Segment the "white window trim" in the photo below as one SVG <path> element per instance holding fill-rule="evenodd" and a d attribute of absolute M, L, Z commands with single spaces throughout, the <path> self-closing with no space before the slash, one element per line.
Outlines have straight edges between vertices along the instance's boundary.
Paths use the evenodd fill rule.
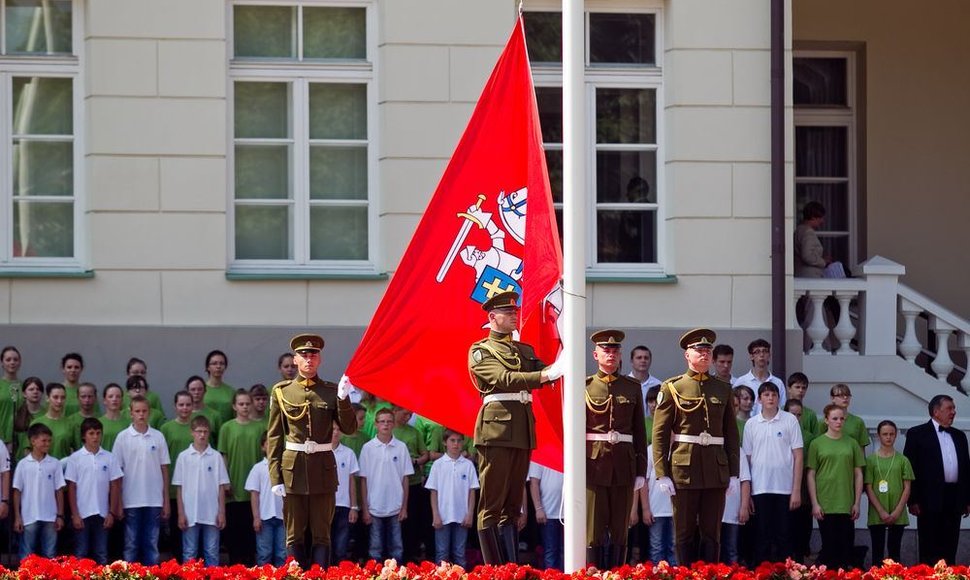
<path fill-rule="evenodd" d="M 227 39 L 227 144 L 227 269 L 231 274 L 371 276 L 379 274 L 379 227 L 378 116 L 377 13 L 373 0 L 237 0 L 226 5 Z M 293 92 L 302 91 L 300 98 L 290 95 L 293 134 L 286 140 L 294 144 L 291 170 L 291 185 L 294 195 L 288 204 L 307 208 L 328 203 L 309 200 L 309 140 L 306 134 L 308 87 L 311 82 L 366 84 L 367 97 L 367 161 L 368 197 L 367 228 L 368 259 L 362 260 L 309 260 L 309 210 L 302 215 L 295 211 L 292 223 L 293 260 L 240 260 L 235 258 L 235 228 L 234 83 L 238 81 L 265 81 L 289 83 Z M 366 60 L 334 63 L 311 61 L 307 62 L 246 59 L 236 61 L 233 57 L 233 7 L 239 5 L 334 7 L 365 7 Z M 360 206 L 360 201 L 334 202 Z M 302 35 L 302 27 L 298 26 L 297 34 Z"/>
<path fill-rule="evenodd" d="M 72 0 L 72 55 L 40 56 L 0 55 L 0 175 L 7 177 L 0 180 L 0 239 L 0 273 L 46 274 L 51 273 L 77 273 L 85 270 L 88 263 L 86 224 L 86 181 L 84 136 L 86 132 L 84 121 L 83 43 L 84 1 Z M 44 78 L 72 78 L 73 134 L 73 240 L 74 256 L 69 258 L 13 257 L 13 225 L 12 142 L 12 79 L 16 76 L 36 76 Z M 5 39 L 5 13 L 0 38 L 0 48 L 4 47 Z"/>
<path fill-rule="evenodd" d="M 585 123 L 589 141 L 585 147 L 588 170 L 585 183 L 587 201 L 585 209 L 587 213 L 586 274 L 616 278 L 665 277 L 667 261 L 666 220 L 667 192 L 665 176 L 664 83 L 663 75 L 664 43 L 663 2 L 628 0 L 587 0 L 584 16 L 585 30 L 589 30 L 590 13 L 630 13 L 655 14 L 655 50 L 656 66 L 650 67 L 591 65 L 589 61 L 589 34 L 585 35 L 585 84 L 587 104 Z M 595 196 L 596 190 L 595 93 L 597 87 L 614 88 L 649 89 L 656 91 L 656 146 L 646 146 L 657 151 L 656 184 L 657 202 L 653 204 L 637 204 L 637 208 L 656 208 L 656 221 L 655 242 L 657 261 L 652 263 L 600 263 L 596 261 L 597 249 L 596 213 L 598 208 L 609 209 L 610 204 L 597 204 Z M 535 87 L 562 87 L 562 69 L 559 65 L 533 64 L 532 70 Z M 529 3 L 526 10 L 540 12 L 561 12 L 561 3 L 544 0 L 536 0 Z M 636 209 L 629 204 L 622 204 L 623 209 Z M 560 144 L 547 148 L 562 150 Z M 645 146 L 634 145 L 630 147 L 639 150 Z"/>
<path fill-rule="evenodd" d="M 820 237 L 831 237 L 848 234 L 848 268 L 858 263 L 858 177 L 857 154 L 858 125 L 857 86 L 857 54 L 851 51 L 833 50 L 800 50 L 793 53 L 793 59 L 804 58 L 844 58 L 846 62 L 847 89 L 846 94 L 847 105 L 843 108 L 828 107 L 813 108 L 805 106 L 793 107 L 793 124 L 795 128 L 803 126 L 830 127 L 845 127 L 847 135 L 846 141 L 847 153 L 847 179 L 801 178 L 793 175 L 794 184 L 804 183 L 847 182 L 847 217 L 848 231 L 840 231 L 830 230 L 819 233 Z M 801 221 L 801 215 L 796 215 L 796 222 Z M 826 209 L 831 212 L 832 207 Z"/>

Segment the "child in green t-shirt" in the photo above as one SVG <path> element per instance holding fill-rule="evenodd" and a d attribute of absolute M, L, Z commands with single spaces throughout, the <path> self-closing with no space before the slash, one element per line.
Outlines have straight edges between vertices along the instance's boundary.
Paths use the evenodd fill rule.
<path fill-rule="evenodd" d="M 849 412 L 849 407 L 851 402 L 852 394 L 849 386 L 844 383 L 837 383 L 831 387 L 830 391 L 831 403 L 836 405 L 842 408 L 845 414 L 845 421 L 842 429 L 842 433 L 849 438 L 855 440 L 863 449 L 869 445 L 870 441 L 867 429 L 863 420 L 859 417 Z M 819 423 L 818 435 L 820 435 L 826 432 L 827 426 L 823 423 Z"/>
<path fill-rule="evenodd" d="M 10 457 L 22 458 L 30 452 L 30 446 L 27 432 L 34 419 L 46 412 L 45 389 L 43 381 L 39 377 L 32 376 L 25 379 L 21 386 L 23 401 L 17 408 L 13 420 L 14 450 Z"/>
<path fill-rule="evenodd" d="M 817 519 L 822 543 L 820 562 L 832 569 L 851 567 L 854 542 L 854 521 L 859 517 L 860 501 L 863 485 L 863 474 L 862 469 L 865 465 L 862 449 L 854 440 L 842 434 L 847 412 L 835 403 L 825 406 L 824 415 L 827 432 L 812 441 L 807 461 L 809 494 L 812 502 L 813 516 Z"/>
<path fill-rule="evenodd" d="M 232 398 L 232 408 L 235 413 L 235 418 L 223 424 L 220 429 L 219 440 L 219 449 L 226 459 L 230 481 L 230 493 L 226 507 L 227 528 L 225 537 L 231 561 L 251 565 L 255 560 L 255 533 L 252 526 L 252 518 L 249 493 L 245 488 L 245 482 L 252 467 L 264 457 L 260 442 L 262 435 L 266 430 L 263 423 L 250 420 L 252 408 L 252 398 L 247 389 L 238 389 Z"/>
<path fill-rule="evenodd" d="M 105 407 L 105 413 L 100 417 L 103 427 L 102 447 L 108 451 L 113 451 L 114 442 L 119 434 L 131 424 L 131 420 L 127 412 L 122 410 L 124 396 L 121 386 L 115 383 L 109 383 L 104 387 L 102 396 Z"/>
<path fill-rule="evenodd" d="M 907 503 L 910 493 L 912 480 L 915 479 L 913 468 L 908 458 L 894 448 L 898 428 L 890 419 L 879 422 L 877 429 L 880 446 L 874 453 L 867 457 L 864 479 L 866 493 L 869 500 L 868 525 L 871 536 L 873 565 L 882 564 L 884 553 L 884 544 L 888 534 L 888 554 L 890 559 L 900 562 L 901 543 L 903 532 L 909 521 L 907 510 Z"/>
<path fill-rule="evenodd" d="M 78 437 L 74 433 L 74 422 L 65 414 L 66 400 L 67 396 L 65 386 L 59 383 L 49 383 L 46 389 L 48 400 L 48 408 L 46 413 L 34 419 L 32 424 L 44 424 L 49 428 L 52 434 L 51 444 L 48 454 L 57 459 L 67 458 L 75 449 L 75 443 Z"/>

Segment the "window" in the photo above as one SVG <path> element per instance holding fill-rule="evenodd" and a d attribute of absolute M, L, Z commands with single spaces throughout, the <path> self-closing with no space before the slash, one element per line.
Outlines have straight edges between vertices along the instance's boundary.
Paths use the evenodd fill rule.
<path fill-rule="evenodd" d="M 376 92 L 373 79 L 373 56 L 376 52 L 372 5 L 368 2 L 263 3 L 236 2 L 231 9 L 233 57 L 230 70 L 232 91 L 231 226 L 232 269 L 239 271 L 266 272 L 294 270 L 305 271 L 373 272 L 375 243 L 373 191 L 376 162 L 375 127 Z"/>
<path fill-rule="evenodd" d="M 587 115 L 589 142 L 587 146 L 590 181 L 587 185 L 590 241 L 587 262 L 592 271 L 620 275 L 626 274 L 663 273 L 662 254 L 662 168 L 659 162 L 661 149 L 659 123 L 662 91 L 661 13 L 659 7 L 644 7 L 644 3 L 624 5 L 589 2 L 585 17 L 586 43 L 585 70 L 588 110 Z M 563 164 L 562 147 L 562 89 L 561 12 L 549 11 L 524 12 L 527 45 L 535 79 L 538 106 L 554 198 L 561 225 Z"/>
<path fill-rule="evenodd" d="M 810 201 L 820 202 L 826 209 L 825 223 L 818 233 L 827 254 L 850 267 L 858 262 L 856 219 L 857 196 L 856 133 L 858 127 L 855 82 L 855 53 L 827 51 L 797 52 L 793 60 L 793 94 L 795 134 L 795 187 L 796 221 L 801 221 L 801 209 Z"/>
<path fill-rule="evenodd" d="M 78 5 L 69 0 L 0 0 L 0 13 L 3 23 L 0 33 L 0 167 L 0 225 L 0 269 L 11 271 L 77 271 L 81 265 L 79 182 L 75 172 L 83 156 L 76 138 L 80 104 L 80 69 L 78 55 Z"/>

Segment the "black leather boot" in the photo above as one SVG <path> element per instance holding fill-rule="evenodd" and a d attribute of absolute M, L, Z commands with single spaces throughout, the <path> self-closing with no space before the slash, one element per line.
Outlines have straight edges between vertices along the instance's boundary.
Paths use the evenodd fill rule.
<path fill-rule="evenodd" d="M 485 565 L 499 565 L 504 563 L 504 559 L 500 540 L 498 530 L 494 525 L 490 527 L 481 529 L 478 531 L 480 546 Z"/>
<path fill-rule="evenodd" d="M 611 547 L 610 559 L 608 565 L 610 569 L 614 569 L 626 564 L 627 550 L 627 546 L 614 544 Z"/>
<path fill-rule="evenodd" d="M 312 548 L 312 563 L 317 565 L 324 570 L 330 566 L 330 547 L 322 545 L 314 545 Z"/>
<path fill-rule="evenodd" d="M 587 546 L 586 551 L 586 566 L 589 567 L 590 566 L 599 567 L 599 560 L 601 551 L 599 546 Z"/>
<path fill-rule="evenodd" d="M 288 557 L 292 557 L 297 564 L 304 570 L 308 569 L 308 563 L 306 559 L 305 553 L 302 545 L 286 545 L 286 552 Z"/>
<path fill-rule="evenodd" d="M 517 563 L 518 547 L 516 529 L 516 525 L 512 525 L 498 526 L 498 530 L 505 563 Z"/>
<path fill-rule="evenodd" d="M 695 539 L 682 545 L 678 544 L 675 544 L 675 550 L 678 565 L 688 567 L 698 559 L 697 555 L 698 551 L 697 540 Z"/>
<path fill-rule="evenodd" d="M 718 541 L 708 538 L 701 537 L 699 544 L 699 556 L 701 560 L 707 563 L 716 563 L 720 562 L 720 547 Z"/>

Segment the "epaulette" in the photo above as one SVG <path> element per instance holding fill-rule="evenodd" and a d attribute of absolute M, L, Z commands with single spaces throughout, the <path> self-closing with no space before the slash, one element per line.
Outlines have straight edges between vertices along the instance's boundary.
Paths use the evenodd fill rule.
<path fill-rule="evenodd" d="M 586 377 L 586 383 L 584 383 L 588 386 L 591 383 L 595 376 L 596 375 L 591 375 Z"/>
<path fill-rule="evenodd" d="M 293 382 L 293 380 L 291 379 L 287 379 L 278 382 L 274 384 L 272 388 L 270 390 L 271 392 L 276 389 L 279 388 L 284 388 Z"/>

